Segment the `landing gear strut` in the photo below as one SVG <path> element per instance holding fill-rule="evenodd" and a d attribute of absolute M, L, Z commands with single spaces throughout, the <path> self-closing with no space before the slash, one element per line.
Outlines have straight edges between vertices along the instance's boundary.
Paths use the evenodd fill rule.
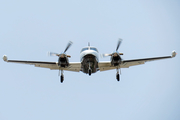
<path fill-rule="evenodd" d="M 88 71 L 90 77 L 92 72 L 90 65 L 90 61 L 89 63 L 89 68 Z"/>

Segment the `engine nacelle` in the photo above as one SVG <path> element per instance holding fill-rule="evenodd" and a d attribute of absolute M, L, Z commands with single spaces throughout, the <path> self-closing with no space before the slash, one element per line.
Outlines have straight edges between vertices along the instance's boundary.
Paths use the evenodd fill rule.
<path fill-rule="evenodd" d="M 121 60 L 122 60 L 119 54 L 115 53 L 111 56 L 111 65 L 114 66 L 119 66 L 120 63 L 121 65 Z"/>
<path fill-rule="evenodd" d="M 69 61 L 67 56 L 65 56 L 61 57 L 63 56 L 59 57 L 58 62 L 58 66 L 63 67 L 65 68 L 69 66 Z"/>

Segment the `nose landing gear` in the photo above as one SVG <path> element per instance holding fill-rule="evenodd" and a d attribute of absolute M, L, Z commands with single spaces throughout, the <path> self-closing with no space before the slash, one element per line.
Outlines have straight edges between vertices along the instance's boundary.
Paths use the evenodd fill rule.
<path fill-rule="evenodd" d="M 91 69 L 91 65 L 89 61 L 89 69 L 88 70 L 89 76 L 91 76 L 92 70 Z"/>
<path fill-rule="evenodd" d="M 89 76 L 91 76 L 92 70 L 90 69 L 88 70 Z"/>

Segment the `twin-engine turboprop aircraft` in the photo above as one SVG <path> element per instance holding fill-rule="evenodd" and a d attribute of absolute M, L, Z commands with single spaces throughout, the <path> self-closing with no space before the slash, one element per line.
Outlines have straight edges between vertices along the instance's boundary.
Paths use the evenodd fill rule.
<path fill-rule="evenodd" d="M 120 45 L 122 41 L 122 39 L 119 39 L 118 42 L 117 46 L 116 51 L 110 54 L 102 54 L 102 57 L 109 56 L 111 57 L 110 61 L 104 62 L 99 62 L 99 53 L 97 49 L 96 48 L 89 45 L 86 47 L 82 48 L 81 52 L 80 53 L 80 62 L 69 62 L 69 58 L 72 56 L 66 54 L 66 52 L 72 44 L 72 42 L 70 41 L 67 46 L 65 50 L 61 54 L 55 53 L 50 52 L 49 55 L 52 56 L 58 56 L 58 62 L 52 62 L 32 61 L 28 61 L 12 60 L 8 60 L 6 55 L 3 56 L 3 60 L 7 62 L 19 63 L 26 64 L 34 65 L 36 67 L 48 68 L 52 70 L 59 70 L 59 73 L 61 70 L 61 75 L 60 79 L 61 83 L 65 80 L 64 79 L 63 71 L 72 71 L 77 72 L 81 71 L 84 73 L 89 74 L 89 77 L 92 73 L 96 73 L 98 71 L 103 71 L 115 69 L 117 70 L 116 77 L 118 82 L 120 80 L 119 71 L 120 68 L 128 68 L 131 66 L 143 64 L 146 62 L 156 60 L 164 59 L 168 58 L 172 58 L 176 56 L 176 52 L 174 51 L 173 51 L 171 56 L 158 57 L 148 58 L 138 59 L 126 60 L 122 60 L 121 55 L 123 55 L 123 53 L 119 53 L 118 50 Z"/>

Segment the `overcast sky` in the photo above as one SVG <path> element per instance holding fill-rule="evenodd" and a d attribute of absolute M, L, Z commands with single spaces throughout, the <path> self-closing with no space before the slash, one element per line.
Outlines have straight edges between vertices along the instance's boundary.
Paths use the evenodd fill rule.
<path fill-rule="evenodd" d="M 96 47 L 100 53 L 110 53 L 115 50 L 118 38 L 123 38 L 119 51 L 125 54 L 121 57 L 126 60 L 130 59 L 162 56 L 171 55 L 172 50 L 180 51 L 180 1 L 176 0 L 140 0 L 136 1 L 132 0 L 74 0 L 59 1 L 35 0 L 28 1 L 20 0 L 0 1 L 0 56 L 6 54 L 9 59 L 24 60 L 49 61 L 57 61 L 58 57 L 48 57 L 46 52 L 50 51 L 60 53 L 64 50 L 69 40 L 73 42 L 72 47 L 66 52 L 71 55 L 70 62 L 80 62 L 79 58 L 80 50 L 90 42 L 91 45 Z M 1 75 L 0 84 L 0 120 L 101 120 L 176 120 L 180 119 L 180 63 L 179 65 L 180 58 L 178 53 L 176 58 L 149 62 L 143 65 L 122 69 L 121 81 L 117 83 L 116 76 L 116 70 L 95 73 L 90 76 L 80 72 L 79 73 L 64 71 L 65 80 L 63 84 L 60 83 L 58 71 L 40 68 L 29 65 L 6 63 L 2 60 L 0 62 L 0 71 Z M 105 58 L 101 58 L 100 61 L 109 61 L 109 57 Z"/>

